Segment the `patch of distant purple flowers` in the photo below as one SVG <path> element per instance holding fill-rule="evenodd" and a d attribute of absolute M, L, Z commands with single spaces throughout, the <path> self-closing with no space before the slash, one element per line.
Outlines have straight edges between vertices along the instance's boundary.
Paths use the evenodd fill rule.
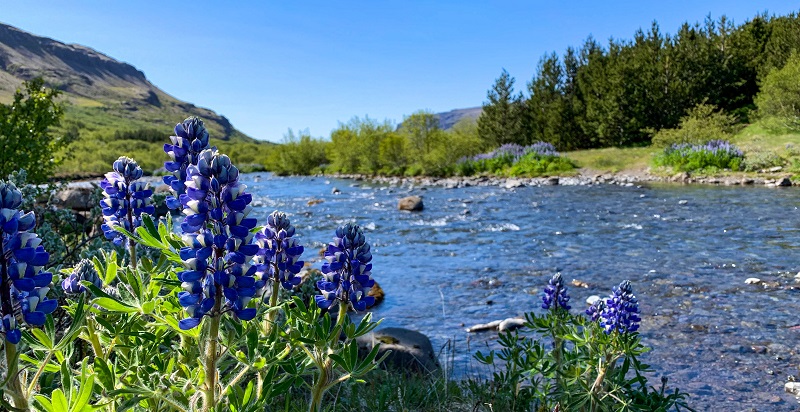
<path fill-rule="evenodd" d="M 744 157 L 743 152 L 736 146 L 725 140 L 711 140 L 703 144 L 690 144 L 688 143 L 674 144 L 666 149 L 667 153 L 676 152 L 687 155 L 699 152 L 706 152 L 716 156 L 735 157 Z"/>
<path fill-rule="evenodd" d="M 516 144 L 505 144 L 490 152 L 476 155 L 472 157 L 466 157 L 459 160 L 459 162 L 472 161 L 476 162 L 489 160 L 500 159 L 509 160 L 512 164 L 518 161 L 523 157 L 534 152 L 537 156 L 546 157 L 556 157 L 560 155 L 554 146 L 549 143 L 540 141 L 531 145 L 523 146 Z"/>

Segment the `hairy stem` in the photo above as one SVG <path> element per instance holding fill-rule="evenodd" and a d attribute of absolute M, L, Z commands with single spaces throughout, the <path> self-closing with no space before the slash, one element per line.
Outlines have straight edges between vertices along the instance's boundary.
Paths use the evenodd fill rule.
<path fill-rule="evenodd" d="M 217 284 L 215 304 L 213 309 L 209 327 L 208 341 L 206 346 L 205 361 L 205 386 L 203 390 L 204 396 L 203 412 L 212 412 L 216 404 L 217 368 L 216 369 L 217 357 L 217 350 L 221 317 L 220 309 L 222 298 L 222 288 Z"/>
<path fill-rule="evenodd" d="M 87 329 L 87 334 L 95 356 L 104 360 L 106 359 L 105 354 L 103 350 L 96 332 L 92 318 L 88 318 L 86 323 Z"/>
<path fill-rule="evenodd" d="M 279 291 L 279 283 L 276 279 L 272 279 L 272 289 L 269 304 L 269 308 L 272 309 L 277 306 Z M 268 335 L 274 322 L 277 315 L 277 311 L 270 311 L 267 316 L 264 326 L 265 334 Z"/>
<path fill-rule="evenodd" d="M 322 401 L 328 385 L 328 381 L 330 380 L 329 371 L 331 362 L 328 358 L 319 368 L 319 375 L 312 388 L 312 396 L 309 408 L 309 412 L 319 412 L 321 409 Z"/>
<path fill-rule="evenodd" d="M 9 343 L 6 339 L 5 344 L 5 353 L 7 372 L 7 383 L 6 385 L 8 392 L 12 399 L 15 407 L 21 410 L 29 410 L 28 400 L 22 390 L 22 386 L 20 381 L 17 348 L 16 344 Z"/>

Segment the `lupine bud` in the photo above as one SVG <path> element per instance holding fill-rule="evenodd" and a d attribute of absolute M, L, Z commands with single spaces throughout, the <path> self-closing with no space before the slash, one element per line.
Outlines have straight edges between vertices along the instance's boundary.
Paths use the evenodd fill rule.
<path fill-rule="evenodd" d="M 567 310 L 571 308 L 568 303 L 570 299 L 567 290 L 560 273 L 556 273 L 550 280 L 544 291 L 542 308 L 556 310 L 560 308 Z"/>
<path fill-rule="evenodd" d="M 86 292 L 86 289 L 80 282 L 84 280 L 88 281 L 98 287 L 102 287 L 102 282 L 92 262 L 87 259 L 82 259 L 74 268 L 72 272 L 62 281 L 62 288 L 66 294 L 76 294 Z"/>

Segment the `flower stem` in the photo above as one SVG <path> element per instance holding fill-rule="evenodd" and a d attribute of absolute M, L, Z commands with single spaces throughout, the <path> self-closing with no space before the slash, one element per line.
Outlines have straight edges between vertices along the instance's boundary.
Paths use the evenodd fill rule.
<path fill-rule="evenodd" d="M 28 410 L 29 408 L 27 397 L 23 393 L 19 376 L 19 370 L 17 350 L 16 344 L 9 343 L 6 339 L 4 347 L 5 351 L 7 377 L 7 386 L 8 392 L 12 399 L 15 407 L 21 410 Z"/>
<path fill-rule="evenodd" d="M 137 267 L 136 244 L 133 239 L 128 239 L 128 245 L 130 257 L 131 267 L 135 272 Z M 134 226 L 134 222 L 131 204 L 132 199 L 130 198 L 132 197 L 130 193 L 126 193 L 126 200 L 128 201 L 127 216 L 127 220 L 129 224 L 129 230 L 133 231 Z M 125 183 L 130 187 L 130 181 Z"/>
<path fill-rule="evenodd" d="M 269 308 L 272 309 L 277 306 L 279 291 L 279 283 L 276 279 L 272 279 L 272 289 L 269 304 Z M 265 335 L 268 335 L 274 322 L 277 315 L 277 311 L 272 310 L 268 314 L 267 318 L 265 320 Z"/>
<path fill-rule="evenodd" d="M 321 409 L 322 400 L 326 391 L 329 378 L 329 371 L 330 361 L 329 359 L 319 367 L 319 375 L 312 389 L 312 399 L 309 408 L 309 412 L 319 412 Z"/>
<path fill-rule="evenodd" d="M 86 323 L 87 329 L 87 334 L 95 356 L 104 360 L 106 359 L 104 352 L 97 336 L 96 332 L 92 318 L 88 318 Z"/>
<path fill-rule="evenodd" d="M 348 309 L 348 305 L 343 303 L 344 302 L 340 302 L 339 305 L 339 311 L 336 326 L 342 326 L 344 322 L 344 320 L 347 316 Z M 338 338 L 337 336 L 337 340 L 338 342 Z"/>
<path fill-rule="evenodd" d="M 206 346 L 205 361 L 205 376 L 204 399 L 203 412 L 212 412 L 216 404 L 217 368 L 216 369 L 217 357 L 217 348 L 221 318 L 220 309 L 222 297 L 222 290 L 221 285 L 217 285 L 215 304 L 213 309 L 209 327 L 208 341 Z"/>

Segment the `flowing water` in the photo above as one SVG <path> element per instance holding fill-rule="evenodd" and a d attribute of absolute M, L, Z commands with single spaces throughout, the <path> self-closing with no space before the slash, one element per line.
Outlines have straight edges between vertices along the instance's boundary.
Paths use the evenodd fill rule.
<path fill-rule="evenodd" d="M 781 411 L 798 410 L 796 399 L 782 391 L 785 382 L 800 374 L 800 329 L 800 277 L 800 191 L 793 189 L 659 185 L 641 187 L 601 186 L 556 186 L 507 189 L 496 187 L 472 187 L 456 189 L 396 187 L 328 178 L 280 178 L 261 173 L 242 176 L 254 195 L 255 215 L 261 222 L 275 208 L 289 214 L 306 249 L 305 260 L 318 259 L 317 251 L 329 241 L 336 227 L 350 220 L 362 225 L 373 248 L 373 275 L 387 294 L 384 302 L 374 310 L 376 318 L 384 318 L 383 326 L 397 326 L 418 330 L 430 337 L 436 349 L 442 348 L 441 360 L 458 376 L 487 374 L 471 357 L 472 352 L 492 346 L 497 333 L 466 334 L 465 326 L 522 315 L 530 310 L 541 312 L 541 290 L 554 272 L 589 284 L 589 288 L 570 287 L 574 310 L 580 310 L 589 295 L 605 296 L 622 280 L 631 279 L 643 318 L 640 330 L 644 343 L 654 349 L 643 358 L 656 369 L 651 381 L 657 385 L 659 375 L 669 377 L 669 384 L 691 394 L 690 404 L 699 410 L 741 411 Z M 413 193 L 424 196 L 425 211 L 414 213 L 397 211 L 398 199 Z M 746 278 L 760 278 L 762 284 L 745 284 Z"/>

